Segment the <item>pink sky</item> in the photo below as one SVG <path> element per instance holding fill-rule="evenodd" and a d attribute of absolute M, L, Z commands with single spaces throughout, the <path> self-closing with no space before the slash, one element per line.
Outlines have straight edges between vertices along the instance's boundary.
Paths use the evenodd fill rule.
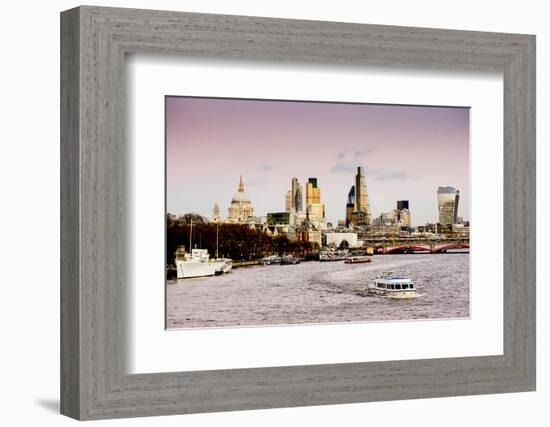
<path fill-rule="evenodd" d="M 469 219 L 469 108 L 302 102 L 176 97 L 166 97 L 167 185 L 167 211 L 176 214 L 195 212 L 210 218 L 214 202 L 218 203 L 224 218 L 239 181 L 239 175 L 243 175 L 245 190 L 251 200 L 257 216 L 265 216 L 267 212 L 285 211 L 285 194 L 294 176 L 303 184 L 310 177 L 317 177 L 328 220 L 335 223 L 344 217 L 347 194 L 352 185 L 357 165 L 365 168 L 370 207 L 373 217 L 395 208 L 396 200 L 409 200 L 413 226 L 436 221 L 437 207 L 436 191 L 438 186 L 451 186 L 460 190 L 459 216 Z"/>

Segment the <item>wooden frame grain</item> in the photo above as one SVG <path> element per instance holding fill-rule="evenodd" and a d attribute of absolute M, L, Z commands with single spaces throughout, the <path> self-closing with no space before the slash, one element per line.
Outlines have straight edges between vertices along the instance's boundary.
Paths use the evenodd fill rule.
<path fill-rule="evenodd" d="M 61 413 L 79 419 L 93 419 L 175 414 L 478 394 L 535 390 L 535 36 L 525 35 L 262 18 L 83 6 L 61 13 Z M 492 356 L 303 366 L 128 375 L 125 369 L 125 317 L 126 183 L 124 111 L 124 62 L 126 53 L 162 53 L 201 57 L 254 59 L 357 66 L 365 64 L 424 67 L 457 70 L 490 70 L 504 73 L 504 355 Z"/>

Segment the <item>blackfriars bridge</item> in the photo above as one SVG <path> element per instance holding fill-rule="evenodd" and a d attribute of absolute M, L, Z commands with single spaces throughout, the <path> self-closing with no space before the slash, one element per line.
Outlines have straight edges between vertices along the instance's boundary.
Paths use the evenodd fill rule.
<path fill-rule="evenodd" d="M 352 249 L 352 253 L 362 253 L 366 251 L 371 253 L 380 254 L 415 253 L 445 253 L 450 250 L 463 249 L 470 249 L 469 238 L 426 239 L 409 239 L 405 238 L 387 239 L 370 239 L 368 238 L 364 240 L 364 246 L 361 248 L 356 248 Z"/>

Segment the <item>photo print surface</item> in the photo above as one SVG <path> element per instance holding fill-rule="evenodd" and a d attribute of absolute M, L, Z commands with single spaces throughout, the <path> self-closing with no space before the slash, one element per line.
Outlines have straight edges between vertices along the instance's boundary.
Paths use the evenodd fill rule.
<path fill-rule="evenodd" d="M 469 316 L 469 232 L 469 108 L 351 103 L 165 96 L 166 158 L 166 325 L 167 329 L 308 324 L 400 320 L 462 318 Z"/>

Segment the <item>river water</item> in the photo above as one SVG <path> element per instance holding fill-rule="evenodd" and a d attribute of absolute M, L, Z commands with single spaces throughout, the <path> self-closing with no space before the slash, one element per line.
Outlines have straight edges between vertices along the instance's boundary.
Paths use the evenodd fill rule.
<path fill-rule="evenodd" d="M 444 254 L 414 254 L 373 256 L 371 263 L 353 265 L 342 262 L 303 262 L 297 265 L 274 265 L 235 269 L 231 273 L 214 277 L 168 281 L 166 297 L 167 328 L 238 326 L 323 323 L 417 319 L 454 318 L 469 316 L 469 253 L 449 253 Z M 389 270 L 412 279 L 422 297 L 406 300 L 395 300 L 361 294 L 371 277 Z"/>

